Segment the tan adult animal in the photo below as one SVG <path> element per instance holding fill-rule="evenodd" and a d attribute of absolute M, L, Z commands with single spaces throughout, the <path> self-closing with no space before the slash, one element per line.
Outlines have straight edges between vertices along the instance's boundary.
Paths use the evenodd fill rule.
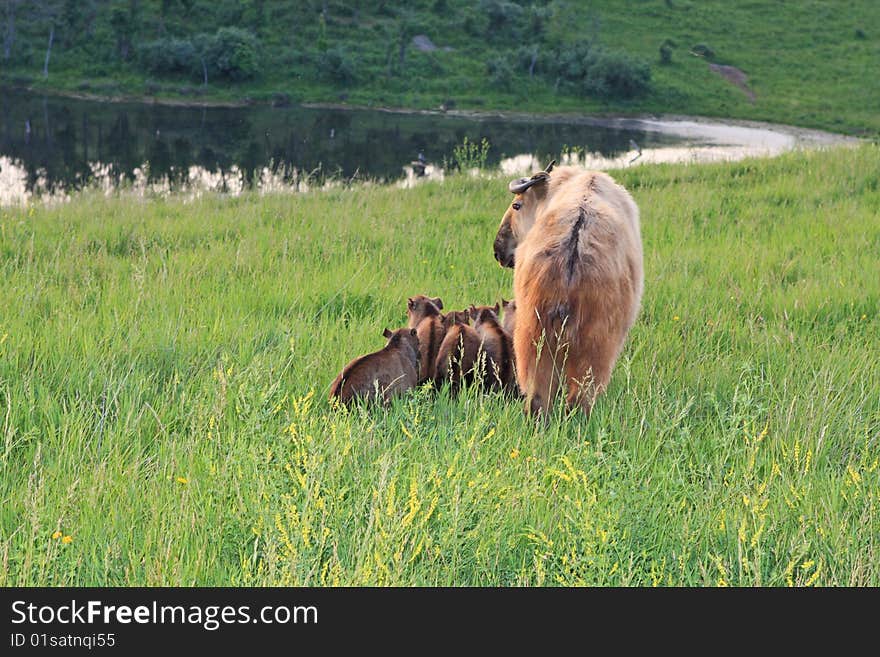
<path fill-rule="evenodd" d="M 392 331 L 386 328 L 382 334 L 389 340 L 383 349 L 354 359 L 346 365 L 331 385 L 329 396 L 331 402 L 335 397 L 348 406 L 357 398 L 368 400 L 379 398 L 386 402 L 393 397 L 417 385 L 418 376 L 419 346 L 416 329 L 403 328 Z"/>
<path fill-rule="evenodd" d="M 440 298 L 431 298 L 424 295 L 418 295 L 409 298 L 407 305 L 408 327 L 417 329 L 420 349 L 419 383 L 435 378 L 435 363 L 439 349 L 445 334 L 445 329 L 441 312 L 444 304 Z"/>
<path fill-rule="evenodd" d="M 559 390 L 564 385 L 569 406 L 579 405 L 588 415 L 597 396 L 607 387 L 616 360 L 639 311 L 643 287 L 643 261 L 638 208 L 629 193 L 605 173 L 570 167 L 553 168 L 553 162 L 545 170 L 510 183 L 513 201 L 504 215 L 494 243 L 495 257 L 503 267 L 513 267 L 516 310 L 514 342 L 518 382 L 526 398 L 526 412 L 546 412 Z"/>
<path fill-rule="evenodd" d="M 480 339 L 482 351 L 485 355 L 484 370 L 484 382 L 487 387 L 499 387 L 510 390 L 516 390 L 516 383 L 513 364 L 513 346 L 510 338 L 504 331 L 498 318 L 499 306 L 496 302 L 495 306 L 471 306 L 469 311 L 474 328 Z"/>

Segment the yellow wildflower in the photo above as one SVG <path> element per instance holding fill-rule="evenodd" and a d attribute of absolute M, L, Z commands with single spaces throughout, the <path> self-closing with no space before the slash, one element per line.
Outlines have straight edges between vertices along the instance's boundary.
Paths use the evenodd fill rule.
<path fill-rule="evenodd" d="M 517 449 L 519 448 L 513 448 L 510 453 L 510 457 L 511 459 L 515 459 L 519 457 L 520 453 L 521 452 Z"/>
<path fill-rule="evenodd" d="M 62 537 L 61 542 L 64 544 L 70 544 L 73 540 L 72 536 L 68 535 Z"/>
<path fill-rule="evenodd" d="M 62 532 L 60 531 L 56 531 L 51 535 L 52 539 L 57 539 L 62 537 Z"/>
<path fill-rule="evenodd" d="M 177 482 L 184 485 L 188 484 L 188 479 L 184 477 L 180 476 L 179 475 L 176 479 Z"/>

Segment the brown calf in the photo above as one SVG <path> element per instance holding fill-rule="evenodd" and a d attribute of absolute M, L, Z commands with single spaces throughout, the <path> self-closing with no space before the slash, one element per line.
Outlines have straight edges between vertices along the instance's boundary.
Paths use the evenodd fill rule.
<path fill-rule="evenodd" d="M 457 323 L 469 324 L 469 315 L 467 310 L 462 311 L 451 311 L 443 315 L 442 319 L 444 326 L 447 330 Z"/>
<path fill-rule="evenodd" d="M 480 338 L 482 350 L 485 355 L 485 364 L 484 381 L 487 387 L 500 387 L 512 390 L 516 389 L 515 377 L 513 363 L 513 346 L 510 338 L 504 331 L 498 319 L 499 304 L 492 306 L 471 306 L 469 312 L 474 324 L 474 329 Z"/>
<path fill-rule="evenodd" d="M 516 318 L 516 303 L 514 299 L 510 301 L 502 299 L 503 318 L 502 323 L 502 327 L 506 333 L 512 340 L 513 336 Z"/>
<path fill-rule="evenodd" d="M 480 338 L 476 331 L 468 324 L 469 316 L 466 311 L 454 311 L 447 314 L 444 318 L 446 333 L 439 349 L 435 364 L 435 380 L 438 386 L 444 381 L 449 380 L 453 391 L 457 391 L 463 382 L 472 383 L 474 379 L 474 369 L 480 350 Z"/>
<path fill-rule="evenodd" d="M 443 305 L 441 298 L 432 298 L 422 295 L 417 295 L 408 299 L 407 310 L 409 328 L 415 328 L 418 333 L 420 353 L 419 372 L 419 383 L 435 378 L 435 364 L 438 352 L 445 334 L 445 329 L 441 312 Z"/>
<path fill-rule="evenodd" d="M 347 364 L 331 385 L 329 399 L 337 398 L 343 403 L 348 405 L 358 398 L 369 400 L 380 398 L 386 402 L 393 397 L 417 385 L 418 378 L 419 346 L 416 329 L 404 328 L 391 331 L 386 328 L 382 334 L 388 339 L 386 346 L 379 351 L 358 357 Z"/>

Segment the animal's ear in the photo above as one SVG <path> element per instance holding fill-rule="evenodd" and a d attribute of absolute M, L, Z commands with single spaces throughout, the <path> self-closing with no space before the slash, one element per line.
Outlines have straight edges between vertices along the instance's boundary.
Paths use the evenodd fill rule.
<path fill-rule="evenodd" d="M 417 329 L 413 328 L 411 329 L 410 330 L 410 335 L 412 336 L 416 336 L 417 334 Z"/>
<path fill-rule="evenodd" d="M 556 160 L 554 159 L 545 167 L 544 172 L 548 174 L 552 171 L 556 163 Z"/>
<path fill-rule="evenodd" d="M 496 314 L 497 315 L 500 309 L 499 306 L 499 305 L 496 301 L 496 303 L 494 306 L 494 310 Z"/>
<path fill-rule="evenodd" d="M 438 309 L 443 309 L 443 303 L 441 299 L 442 298 L 436 297 L 438 298 L 432 298 L 431 301 L 436 305 Z"/>
<path fill-rule="evenodd" d="M 388 328 L 384 328 L 383 335 L 386 339 L 390 339 L 390 337 L 394 334 Z"/>
<path fill-rule="evenodd" d="M 407 307 L 410 309 L 412 309 L 414 305 L 413 298 L 412 299 L 411 297 L 407 299 Z"/>

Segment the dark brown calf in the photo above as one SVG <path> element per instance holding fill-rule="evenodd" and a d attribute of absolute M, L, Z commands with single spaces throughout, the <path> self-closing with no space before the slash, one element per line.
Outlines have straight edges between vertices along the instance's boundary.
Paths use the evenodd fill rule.
<path fill-rule="evenodd" d="M 404 328 L 391 331 L 386 328 L 383 334 L 389 341 L 382 350 L 358 357 L 347 364 L 331 385 L 329 399 L 337 398 L 343 403 L 348 405 L 358 398 L 369 400 L 380 398 L 386 402 L 393 397 L 417 385 L 418 377 L 419 347 L 416 329 Z"/>
<path fill-rule="evenodd" d="M 504 331 L 498 319 L 499 305 L 493 306 L 471 306 L 469 312 L 474 324 L 474 329 L 480 338 L 482 351 L 485 356 L 485 364 L 484 381 L 487 387 L 499 387 L 516 391 L 515 373 L 513 365 L 513 347 L 510 337 Z"/>
<path fill-rule="evenodd" d="M 419 383 L 435 378 L 435 364 L 437 355 L 445 334 L 445 329 L 441 312 L 443 305 L 441 298 L 432 298 L 422 295 L 417 295 L 408 299 L 407 310 L 409 328 L 415 328 L 418 334 L 420 354 L 419 369 Z"/>
<path fill-rule="evenodd" d="M 514 300 L 509 301 L 502 299 L 503 316 L 502 323 L 502 327 L 505 332 L 512 340 L 513 336 L 516 319 L 516 301 Z"/>
<path fill-rule="evenodd" d="M 449 312 L 445 317 L 445 322 L 447 330 L 439 350 L 435 364 L 435 380 L 438 386 L 448 379 L 454 391 L 458 390 L 463 382 L 474 383 L 474 370 L 480 350 L 480 337 L 472 327 L 468 325 L 468 315 L 465 311 Z"/>
<path fill-rule="evenodd" d="M 465 324 L 465 325 L 469 324 L 469 314 L 467 310 L 462 311 L 451 311 L 443 315 L 442 319 L 444 326 L 447 330 L 457 323 Z"/>

